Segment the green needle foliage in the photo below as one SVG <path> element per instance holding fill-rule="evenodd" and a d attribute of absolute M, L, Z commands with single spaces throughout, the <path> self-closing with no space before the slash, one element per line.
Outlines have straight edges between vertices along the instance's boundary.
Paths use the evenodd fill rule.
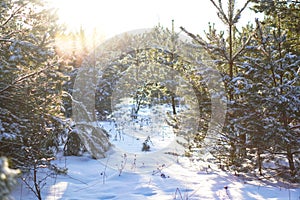
<path fill-rule="evenodd" d="M 63 77 L 55 51 L 54 38 L 60 27 L 56 23 L 57 18 L 53 10 L 46 8 L 43 1 L 15 1 L 3 0 L 0 6 L 0 45 L 1 49 L 0 60 L 0 124 L 1 128 L 0 137 L 0 155 L 9 157 L 12 162 L 14 167 L 18 167 L 25 170 L 29 166 L 35 161 L 52 156 L 53 148 L 58 146 L 58 135 L 62 133 L 63 128 L 61 100 L 61 89 Z"/>

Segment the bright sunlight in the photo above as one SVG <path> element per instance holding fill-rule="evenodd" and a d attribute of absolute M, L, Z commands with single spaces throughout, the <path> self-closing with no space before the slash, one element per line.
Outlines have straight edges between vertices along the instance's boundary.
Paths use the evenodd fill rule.
<path fill-rule="evenodd" d="M 197 33 L 202 34 L 203 30 L 208 28 L 208 22 L 215 23 L 217 27 L 221 25 L 220 21 L 217 17 L 213 6 L 209 0 L 202 1 L 196 0 L 190 0 L 188 4 L 181 1 L 176 1 L 166 0 L 162 1 L 158 0 L 149 1 L 129 0 L 124 1 L 120 0 L 101 1 L 99 0 L 48 0 L 52 3 L 54 7 L 58 8 L 58 14 L 61 22 L 66 24 L 70 30 L 77 30 L 81 27 L 90 32 L 95 28 L 107 37 L 108 37 L 128 31 L 144 28 L 152 28 L 159 24 L 165 27 L 170 27 L 173 19 L 175 20 L 175 26 L 179 31 L 178 27 L 183 26 L 189 30 Z M 247 10 L 241 20 L 242 24 L 248 23 L 251 13 L 251 19 L 253 19 L 253 13 Z M 244 2 L 244 1 L 238 1 L 236 6 L 240 7 Z"/>
<path fill-rule="evenodd" d="M 199 32 L 208 27 L 208 22 L 219 23 L 218 19 L 216 17 L 214 8 L 209 1 L 192 1 L 188 4 L 176 1 L 158 1 L 160 0 L 146 1 L 130 0 L 126 1 L 114 0 L 109 1 L 89 0 L 49 0 L 58 10 L 58 14 L 61 22 L 67 25 L 70 30 L 77 30 L 82 26 L 86 31 L 91 32 L 95 28 L 108 37 L 127 31 L 144 28 L 152 28 L 159 24 L 165 27 L 170 27 L 172 19 L 174 19 L 176 28 L 183 26 L 194 32 Z"/>
<path fill-rule="evenodd" d="M 80 42 L 80 37 L 84 37 L 84 45 L 87 49 L 91 49 L 109 38 L 122 33 L 139 29 L 148 29 L 160 25 L 167 28 L 171 28 L 172 20 L 175 22 L 175 31 L 180 32 L 179 26 L 182 26 L 193 33 L 203 34 L 208 28 L 208 23 L 214 23 L 216 28 L 221 29 L 225 28 L 218 18 L 214 7 L 209 0 L 202 1 L 196 0 L 190 0 L 188 4 L 180 1 L 163 0 L 165 1 L 155 0 L 151 1 L 127 0 L 126 1 L 118 0 L 103 1 L 97 0 L 47 0 L 57 11 L 59 22 L 65 26 L 70 34 L 58 35 L 56 41 L 59 51 L 64 55 L 71 55 L 74 49 L 81 54 L 85 54 L 84 49 L 77 49 L 82 46 L 82 39 Z M 253 12 L 246 10 L 240 22 L 244 24 L 248 23 L 250 18 L 253 19 Z M 245 1 L 237 1 L 237 7 L 241 7 Z M 83 31 L 84 35 L 80 36 L 80 31 Z"/>

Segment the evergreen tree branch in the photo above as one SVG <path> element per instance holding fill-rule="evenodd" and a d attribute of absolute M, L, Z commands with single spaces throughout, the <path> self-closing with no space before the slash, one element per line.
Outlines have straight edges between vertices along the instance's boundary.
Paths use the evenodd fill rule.
<path fill-rule="evenodd" d="M 10 43 L 14 42 L 14 41 L 10 39 L 6 39 L 3 37 L 4 38 L 0 38 L 0 42 L 12 42 Z"/>
<path fill-rule="evenodd" d="M 201 39 L 203 38 L 198 38 L 200 37 L 193 34 L 192 33 L 187 31 L 184 27 L 181 26 L 180 29 L 184 32 L 194 40 L 198 43 L 203 46 L 205 46 L 208 44 L 206 42 Z"/>
<path fill-rule="evenodd" d="M 11 84 L 0 90 L 0 94 L 4 92 L 12 87 L 18 83 L 19 83 L 33 76 L 37 75 L 41 73 L 50 67 L 48 66 L 42 69 L 31 73 L 19 78 L 19 79 L 16 80 L 11 83 Z"/>
<path fill-rule="evenodd" d="M 251 1 L 252 0 L 248 0 L 243 6 L 241 9 L 239 9 L 235 16 L 233 21 L 237 22 L 237 21 L 239 18 L 241 14 L 245 9 L 245 7 L 246 9 L 248 5 Z"/>
<path fill-rule="evenodd" d="M 257 31 L 258 29 L 259 34 L 258 36 L 260 41 L 262 45 L 262 46 L 261 50 L 264 55 L 268 57 L 269 57 L 269 54 L 267 52 L 266 42 L 263 38 L 263 31 L 261 25 L 261 24 L 257 18 L 255 20 L 257 27 Z"/>
<path fill-rule="evenodd" d="M 25 4 L 21 6 L 12 13 L 0 26 L 0 28 L 4 28 L 5 25 L 14 17 L 15 17 L 18 12 L 28 4 Z"/>
<path fill-rule="evenodd" d="M 22 33 L 22 31 L 12 31 L 10 32 L 6 35 L 0 37 L 0 41 L 3 42 L 11 42 L 11 43 L 15 41 L 16 40 L 6 39 L 7 38 L 11 38 L 13 34 L 20 33 Z"/>
<path fill-rule="evenodd" d="M 296 129 L 300 128 L 300 124 L 292 127 L 290 127 L 290 129 L 294 130 L 292 129 Z"/>
<path fill-rule="evenodd" d="M 214 0 L 210 0 L 211 2 L 219 12 L 218 15 L 219 17 L 224 23 L 229 24 L 229 21 L 223 9 L 221 0 L 219 0 L 219 6 L 216 4 Z"/>
<path fill-rule="evenodd" d="M 243 50 L 245 50 L 246 46 L 251 42 L 251 40 L 256 33 L 257 27 L 256 29 L 247 39 L 240 49 L 233 55 L 232 59 L 234 60 L 240 55 Z"/>
<path fill-rule="evenodd" d="M 196 42 L 200 45 L 206 50 L 212 54 L 216 51 L 220 52 L 227 62 L 228 60 L 229 62 L 229 59 L 227 55 L 226 54 L 226 50 L 225 52 L 224 48 L 219 47 L 210 45 L 199 36 L 197 36 L 186 30 L 185 28 L 181 27 L 179 28 L 189 36 Z"/>

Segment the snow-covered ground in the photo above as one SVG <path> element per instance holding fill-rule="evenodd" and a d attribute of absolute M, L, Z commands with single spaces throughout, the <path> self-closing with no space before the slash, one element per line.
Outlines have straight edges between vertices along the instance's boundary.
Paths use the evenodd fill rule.
<path fill-rule="evenodd" d="M 66 157 L 59 153 L 56 160 L 52 162 L 61 168 L 67 167 L 67 174 L 54 176 L 46 178 L 46 184 L 42 189 L 42 197 L 47 200 L 66 199 L 80 199 L 84 200 L 88 199 L 101 200 L 109 199 L 122 200 L 142 200 L 146 199 L 165 200 L 175 199 L 184 200 L 220 199 L 241 200 L 248 200 L 252 199 L 259 200 L 300 200 L 300 189 L 291 185 L 273 182 L 265 180 L 257 180 L 233 175 L 220 170 L 213 164 L 202 161 L 193 161 L 184 157 L 178 157 L 164 154 L 165 151 L 179 151 L 175 145 L 175 136 L 171 127 L 166 124 L 166 112 L 169 108 L 160 107 L 151 112 L 150 109 L 142 109 L 137 120 L 133 120 L 127 123 L 119 119 L 115 122 L 100 122 L 101 126 L 111 135 L 110 139 L 114 147 L 108 154 L 107 158 L 96 160 L 91 158 L 90 154 L 85 154 L 81 157 L 71 156 Z M 25 185 L 19 184 L 14 191 L 12 195 L 14 199 L 37 199 L 34 195 Z M 150 151 L 146 152 L 141 151 L 142 146 L 149 135 L 150 141 L 146 142 L 150 147 Z M 40 178 L 46 175 L 40 172 Z M 126 116 L 122 112 L 120 116 Z"/>
<path fill-rule="evenodd" d="M 55 178 L 48 178 L 47 183 L 42 192 L 44 199 L 50 200 L 61 199 L 97 199 L 102 200 L 106 199 L 125 200 L 134 200 L 153 199 L 157 200 L 184 199 L 192 199 L 196 200 L 207 199 L 218 199 L 247 200 L 253 199 L 258 200 L 263 200 L 267 199 L 272 200 L 299 200 L 300 196 L 300 189 L 289 189 L 281 187 L 277 184 L 268 184 L 263 182 L 252 180 L 244 180 L 240 178 L 215 169 L 210 170 L 206 170 L 199 165 L 193 164 L 187 159 L 183 158 L 179 158 L 179 163 L 175 163 L 170 166 L 164 166 L 161 162 L 153 172 L 145 173 L 135 173 L 135 168 L 141 168 L 145 166 L 137 161 L 134 167 L 133 159 L 126 163 L 133 170 L 130 172 L 123 172 L 119 177 L 119 171 L 111 168 L 106 168 L 101 161 L 92 159 L 87 156 L 77 157 L 72 156 L 68 157 L 61 156 L 54 162 L 61 166 L 67 165 L 68 171 L 68 175 L 59 175 Z M 23 185 L 19 185 L 13 193 L 14 199 L 36 199 L 33 194 Z"/>

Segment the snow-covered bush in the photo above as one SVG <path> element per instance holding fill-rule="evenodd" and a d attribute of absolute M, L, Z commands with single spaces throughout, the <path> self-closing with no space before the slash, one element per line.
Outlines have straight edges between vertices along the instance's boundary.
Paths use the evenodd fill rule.
<path fill-rule="evenodd" d="M 142 150 L 143 151 L 150 151 L 150 145 L 148 145 L 146 141 L 143 143 Z"/>
<path fill-rule="evenodd" d="M 151 143 L 153 142 L 151 140 L 149 135 L 145 141 L 144 141 L 142 145 L 144 145 L 142 147 L 142 151 L 150 151 L 150 145 L 148 143 L 152 142 Z"/>
<path fill-rule="evenodd" d="M 0 199 L 9 199 L 9 195 L 13 187 L 16 183 L 16 176 L 21 172 L 18 170 L 10 169 L 8 165 L 8 163 L 7 158 L 3 157 L 0 157 Z"/>

